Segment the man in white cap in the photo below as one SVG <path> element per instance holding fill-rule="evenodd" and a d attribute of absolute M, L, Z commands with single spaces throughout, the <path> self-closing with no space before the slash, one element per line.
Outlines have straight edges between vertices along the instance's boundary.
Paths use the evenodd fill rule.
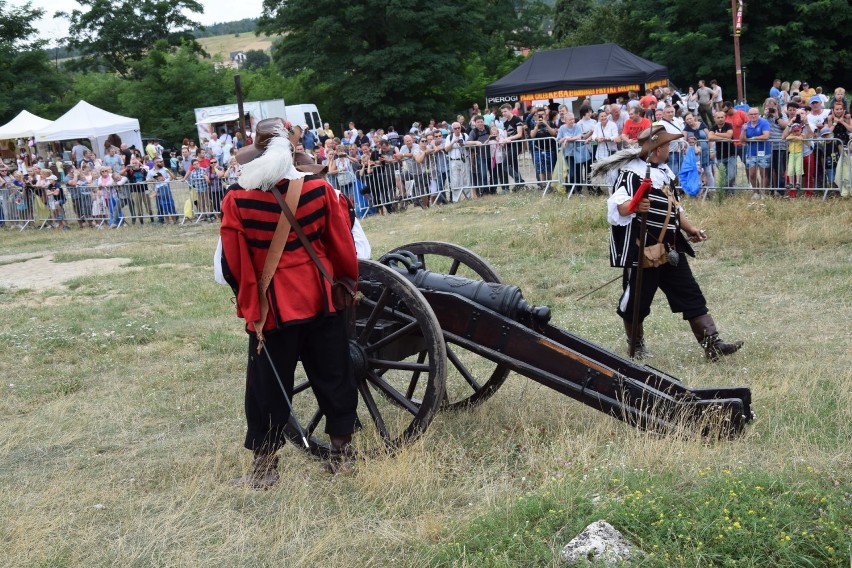
<path fill-rule="evenodd" d="M 815 133 L 819 132 L 831 114 L 829 110 L 824 108 L 822 99 L 817 95 L 813 95 L 808 100 L 810 113 L 808 113 L 807 120 L 811 130 Z"/>
<path fill-rule="evenodd" d="M 347 207 L 328 183 L 308 166 L 295 169 L 289 130 L 279 118 L 260 120 L 253 145 L 242 148 L 236 158 L 243 165 L 237 186 L 232 186 L 222 201 L 222 222 L 220 232 L 222 244 L 221 272 L 236 296 L 237 315 L 245 320 L 249 340 L 245 408 L 248 427 L 244 445 L 254 453 L 251 471 L 233 484 L 254 489 L 266 489 L 279 482 L 277 450 L 285 443 L 285 428 L 289 420 L 296 363 L 301 359 L 325 420 L 331 453 L 330 470 L 337 471 L 343 466 L 351 467 L 351 439 L 356 423 L 357 390 L 351 372 L 344 314 L 334 308 L 330 286 L 293 230 L 285 236 L 265 294 L 258 293 L 265 287 L 268 270 L 263 269 L 271 252 L 282 210 L 271 189 L 276 186 L 285 197 L 296 179 L 303 182 L 294 215 L 323 265 L 336 280 L 342 277 L 357 280 L 358 268 Z M 324 167 L 314 164 L 317 173 Z M 285 396 L 277 377 L 287 391 Z"/>

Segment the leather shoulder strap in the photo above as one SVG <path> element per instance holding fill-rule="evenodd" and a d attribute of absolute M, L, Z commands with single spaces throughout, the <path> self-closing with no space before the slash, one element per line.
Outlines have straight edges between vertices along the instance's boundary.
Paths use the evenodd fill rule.
<path fill-rule="evenodd" d="M 657 241 L 658 243 L 662 243 L 665 236 L 665 232 L 667 227 L 668 222 L 670 218 L 673 206 L 673 196 L 671 191 L 668 187 L 664 185 L 662 189 L 663 193 L 667 196 L 667 201 L 668 205 L 665 219 L 662 225 L 661 233 Z"/>
<path fill-rule="evenodd" d="M 287 210 L 286 204 L 291 203 L 297 208 L 303 185 L 303 180 L 300 178 L 289 182 L 288 191 L 286 202 L 282 198 L 281 194 L 277 187 L 273 186 L 272 191 L 279 203 L 282 207 L 282 214 L 279 218 L 264 265 L 260 285 L 261 293 L 265 294 L 265 292 L 274 275 L 275 270 L 279 262 L 284 249 L 292 222 L 291 218 L 284 214 L 283 212 Z"/>
<path fill-rule="evenodd" d="M 258 298 L 260 309 L 260 319 L 253 324 L 259 341 L 258 351 L 259 353 L 264 339 L 262 330 L 268 313 L 269 306 L 266 292 L 272 280 L 284 249 L 291 225 L 290 219 L 283 212 L 280 216 L 268 250 L 258 287 Z M 287 202 L 292 202 L 296 208 L 302 191 L 303 181 L 301 178 L 290 181 L 288 188 Z M 272 191 L 282 205 L 283 210 L 287 210 L 278 188 L 273 186 Z"/>

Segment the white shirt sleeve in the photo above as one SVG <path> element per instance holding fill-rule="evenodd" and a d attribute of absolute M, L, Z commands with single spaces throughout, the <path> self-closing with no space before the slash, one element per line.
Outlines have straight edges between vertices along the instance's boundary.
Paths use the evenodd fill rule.
<path fill-rule="evenodd" d="M 228 284 L 224 277 L 221 264 L 223 248 L 221 239 L 219 237 L 213 259 L 214 279 L 216 283 L 227 286 Z"/>
<path fill-rule="evenodd" d="M 628 225 L 636 215 L 633 213 L 628 216 L 622 216 L 618 210 L 618 206 L 623 203 L 631 200 L 632 198 L 627 192 L 623 184 L 621 184 L 616 189 L 612 195 L 607 199 L 607 220 L 611 225 L 622 226 Z"/>
<path fill-rule="evenodd" d="M 362 259 L 371 259 L 371 247 L 362 226 L 356 217 L 352 229 L 352 233 L 355 244 L 357 258 Z"/>

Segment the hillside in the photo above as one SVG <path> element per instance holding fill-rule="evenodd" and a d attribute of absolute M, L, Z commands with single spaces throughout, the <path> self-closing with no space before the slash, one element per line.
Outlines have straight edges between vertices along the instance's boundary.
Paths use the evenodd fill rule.
<path fill-rule="evenodd" d="M 253 32 L 246 32 L 238 34 L 232 34 L 201 38 L 196 41 L 209 53 L 214 60 L 227 59 L 229 53 L 235 51 L 262 50 L 268 53 L 273 41 L 273 37 L 269 37 L 262 35 L 258 36 Z"/>

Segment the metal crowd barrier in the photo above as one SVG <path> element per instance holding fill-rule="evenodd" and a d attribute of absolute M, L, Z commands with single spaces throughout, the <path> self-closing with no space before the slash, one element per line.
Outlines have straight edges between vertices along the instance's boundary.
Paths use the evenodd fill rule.
<path fill-rule="evenodd" d="M 580 192 L 609 192 L 614 178 L 602 185 L 590 179 L 589 171 L 597 151 L 595 144 L 573 143 L 558 146 L 555 137 L 476 146 L 470 145 L 454 153 L 438 152 L 428 153 L 424 161 L 418 164 L 410 155 L 397 161 L 353 169 L 352 175 L 328 174 L 327 179 L 354 202 L 359 216 L 384 210 L 392 212 L 404 210 L 412 204 L 422 207 L 524 188 L 547 192 L 555 189 L 570 196 Z M 62 223 L 104 228 L 149 223 L 184 223 L 216 220 L 228 182 L 224 179 L 212 184 L 192 180 L 154 181 L 97 187 L 92 185 L 64 186 L 65 201 L 45 197 L 37 190 L 19 190 L 13 187 L 0 187 L 0 225 L 23 229 L 32 226 L 38 228 L 57 226 Z M 836 138 L 805 139 L 800 187 L 788 187 L 793 181 L 787 178 L 789 156 L 787 145 L 770 139 L 771 153 L 749 159 L 751 148 L 747 143 L 735 148 L 729 160 L 718 159 L 718 148 L 706 142 L 701 151 L 708 153 L 703 168 L 702 199 L 717 190 L 730 195 L 744 191 L 769 195 L 795 197 L 800 194 L 809 197 L 821 192 L 825 200 L 832 191 L 848 197 L 852 191 L 852 151 Z M 755 165 L 751 177 L 746 166 L 751 160 Z M 695 162 L 702 164 L 700 153 Z"/>
<path fill-rule="evenodd" d="M 560 181 L 555 137 L 533 141 L 525 140 L 480 145 L 468 144 L 463 148 L 450 151 L 435 151 L 429 146 L 425 159 L 419 164 L 410 153 L 405 153 L 396 161 L 384 162 L 364 167 L 355 166 L 352 172 L 354 178 L 348 174 L 329 174 L 330 181 L 341 191 L 352 197 L 358 208 L 384 209 L 394 211 L 405 208 L 411 203 L 424 207 L 436 202 L 447 203 L 526 187 L 544 190 Z"/>
<path fill-rule="evenodd" d="M 702 193 L 704 199 L 710 192 L 723 191 L 727 195 L 743 192 L 757 193 L 762 196 L 795 197 L 802 195 L 809 198 L 820 192 L 825 200 L 832 191 L 842 192 L 844 184 L 848 186 L 848 168 L 850 149 L 838 138 L 808 138 L 803 140 L 803 149 L 801 162 L 802 172 L 798 181 L 798 190 L 794 180 L 787 176 L 789 155 L 787 140 L 771 139 L 764 141 L 769 148 L 763 148 L 760 142 L 748 142 L 732 146 L 730 156 L 725 159 L 720 158 L 720 142 L 703 142 L 698 144 L 702 151 L 695 158 L 702 170 Z M 685 156 L 682 152 L 670 164 L 675 171 L 679 170 Z M 702 161 L 701 153 L 706 153 Z"/>
<path fill-rule="evenodd" d="M 45 198 L 41 191 L 35 190 L 0 189 L 0 222 L 22 230 L 30 226 L 41 228 L 56 226 L 61 221 L 67 224 L 76 224 L 81 227 L 114 228 L 130 225 L 150 223 L 198 223 L 204 220 L 212 221 L 217 218 L 227 185 L 224 179 L 222 183 L 206 184 L 193 183 L 193 186 L 182 180 L 151 181 L 99 187 L 85 184 L 71 185 L 63 184 L 64 200 Z"/>

